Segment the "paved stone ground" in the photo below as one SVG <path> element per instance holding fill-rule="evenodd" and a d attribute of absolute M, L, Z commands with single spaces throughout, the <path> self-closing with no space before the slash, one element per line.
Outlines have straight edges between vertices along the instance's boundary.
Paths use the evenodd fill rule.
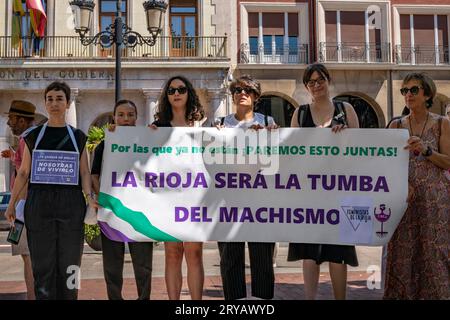
<path fill-rule="evenodd" d="M 367 285 L 367 280 L 370 275 L 367 271 L 369 266 L 380 266 L 381 248 L 377 247 L 356 247 L 360 266 L 356 268 L 349 267 L 347 298 L 351 300 L 377 300 L 382 298 L 383 290 L 368 290 Z M 12 257 L 10 253 L 10 247 L 5 243 L 6 233 L 0 231 L 0 300 L 18 300 L 25 299 L 25 286 L 23 282 L 23 265 L 20 257 Z M 304 298 L 303 276 L 300 262 L 286 262 L 288 243 L 280 243 L 277 258 L 275 293 L 275 300 L 300 300 Z M 81 289 L 79 293 L 79 298 L 85 300 L 106 300 L 106 288 L 103 276 L 101 252 L 96 252 L 85 246 L 82 262 L 82 272 Z M 204 243 L 203 257 L 205 272 L 204 299 L 209 300 L 223 300 L 222 284 L 220 276 L 219 261 L 217 246 L 215 242 Z M 167 300 L 167 293 L 164 278 L 164 250 L 163 245 L 159 245 L 154 248 L 152 290 L 151 299 Z M 136 299 L 137 297 L 130 255 L 127 253 L 125 257 L 123 295 L 125 299 Z M 325 262 L 321 267 L 321 272 L 318 299 L 333 299 L 333 293 L 328 271 L 328 266 Z M 190 300 L 186 279 L 184 279 L 181 299 Z M 248 264 L 246 269 L 247 277 L 247 288 L 248 296 L 251 296 L 250 279 Z M 186 266 L 183 262 L 183 274 L 186 275 Z"/>
<path fill-rule="evenodd" d="M 304 296 L 303 278 L 302 274 L 287 273 L 289 274 L 276 274 L 275 296 L 274 300 L 302 300 Z M 367 274 L 356 272 L 349 272 L 348 279 L 348 286 L 347 299 L 352 300 L 380 300 L 383 294 L 383 290 L 369 290 L 366 285 Z M 89 279 L 82 281 L 79 293 L 79 299 L 86 300 L 106 300 L 106 287 L 103 279 Z M 20 300 L 25 299 L 25 287 L 22 281 L 0 282 L 0 300 Z M 222 284 L 219 276 L 209 276 L 205 278 L 204 295 L 204 300 L 223 300 Z M 333 299 L 332 287 L 328 273 L 321 273 L 318 299 L 327 300 Z M 164 277 L 153 278 L 151 299 L 156 300 L 167 300 Z M 125 299 L 137 299 L 137 294 L 134 279 L 124 279 L 123 295 Z M 187 287 L 186 278 L 184 281 L 181 300 L 189 300 L 190 298 Z M 251 278 L 247 277 L 247 291 L 249 295 L 251 290 L 249 282 Z"/>

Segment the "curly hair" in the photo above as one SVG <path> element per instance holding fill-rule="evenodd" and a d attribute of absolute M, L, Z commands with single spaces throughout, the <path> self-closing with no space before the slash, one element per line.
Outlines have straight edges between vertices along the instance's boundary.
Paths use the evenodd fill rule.
<path fill-rule="evenodd" d="M 156 120 L 165 123 L 169 123 L 173 118 L 173 114 L 172 107 L 169 101 L 167 91 L 170 85 L 174 80 L 178 80 L 182 81 L 185 85 L 187 89 L 188 95 L 188 99 L 187 103 L 186 108 L 185 118 L 188 123 L 192 123 L 203 119 L 205 115 L 204 107 L 202 106 L 196 93 L 191 82 L 186 78 L 182 76 L 174 76 L 167 81 L 160 96 L 158 103 L 158 108 L 155 117 Z"/>

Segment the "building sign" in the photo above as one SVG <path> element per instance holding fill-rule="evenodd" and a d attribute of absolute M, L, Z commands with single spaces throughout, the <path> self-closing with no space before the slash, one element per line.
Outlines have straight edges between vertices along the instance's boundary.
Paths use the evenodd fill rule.
<path fill-rule="evenodd" d="M 0 81 L 38 81 L 43 80 L 52 81 L 59 80 L 63 81 L 68 80 L 111 80 L 114 78 L 113 71 L 107 70 L 63 69 L 58 70 L 48 69 L 36 69 L 16 70 L 0 69 Z"/>

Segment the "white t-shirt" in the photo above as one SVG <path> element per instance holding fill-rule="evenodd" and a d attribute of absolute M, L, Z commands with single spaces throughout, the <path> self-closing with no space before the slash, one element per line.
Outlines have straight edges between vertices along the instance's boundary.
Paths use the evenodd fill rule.
<path fill-rule="evenodd" d="M 245 121 L 246 120 L 239 121 L 236 119 L 235 114 L 231 114 L 225 117 L 223 123 L 224 127 L 231 128 L 242 128 L 246 129 L 250 127 L 255 124 L 259 124 L 263 126 L 266 126 L 265 115 L 258 113 L 255 112 L 254 115 L 253 119 Z M 275 123 L 273 118 L 269 116 L 267 116 L 267 125 L 274 125 Z"/>

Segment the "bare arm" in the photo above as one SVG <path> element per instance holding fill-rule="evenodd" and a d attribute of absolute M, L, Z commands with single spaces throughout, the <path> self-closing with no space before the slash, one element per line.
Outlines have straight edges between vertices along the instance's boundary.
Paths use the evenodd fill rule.
<path fill-rule="evenodd" d="M 298 121 L 298 114 L 300 107 L 299 107 L 294 111 L 291 121 L 291 125 L 289 126 L 293 127 L 297 127 L 296 128 L 300 127 Z"/>
<path fill-rule="evenodd" d="M 447 170 L 450 168 L 450 121 L 447 119 L 443 119 L 441 126 L 441 134 L 439 143 L 440 145 L 440 152 L 433 150 L 431 156 L 427 157 L 427 160 L 431 161 L 433 164 L 442 169 Z M 413 136 L 408 139 L 408 145 L 404 148 L 406 149 L 422 153 L 427 150 L 428 145 L 418 137 Z"/>
<path fill-rule="evenodd" d="M 90 175 L 88 162 L 87 157 L 86 149 L 85 147 L 81 156 L 80 163 L 80 175 L 83 192 L 88 196 L 89 205 L 93 207 L 98 207 L 98 205 L 95 200 L 92 196 L 91 175 Z"/>
<path fill-rule="evenodd" d="M 91 176 L 93 192 L 98 195 L 100 190 L 100 176 L 97 174 L 91 174 Z"/>
<path fill-rule="evenodd" d="M 13 223 L 15 219 L 15 204 L 20 198 L 26 188 L 31 168 L 31 155 L 27 145 L 25 145 L 21 167 L 18 169 L 16 178 L 14 184 L 10 201 L 7 209 L 5 213 L 6 219 L 11 223 Z"/>
<path fill-rule="evenodd" d="M 346 111 L 346 115 L 349 129 L 350 128 L 359 128 L 359 121 L 356 113 L 352 105 L 346 102 L 344 102 L 344 106 Z"/>

